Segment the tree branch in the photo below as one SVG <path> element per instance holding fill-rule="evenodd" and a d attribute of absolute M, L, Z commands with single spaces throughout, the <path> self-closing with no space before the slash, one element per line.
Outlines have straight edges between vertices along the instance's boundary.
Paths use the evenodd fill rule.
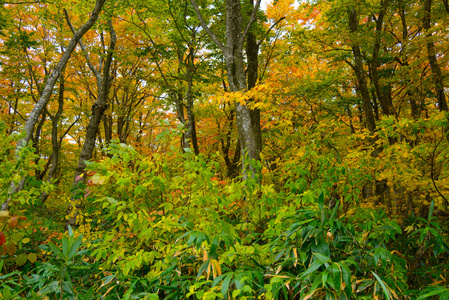
<path fill-rule="evenodd" d="M 190 0 L 190 2 L 192 5 L 200 21 L 203 28 L 209 35 L 212 39 L 223 52 L 225 52 L 225 48 L 223 44 L 219 41 L 216 35 L 210 29 L 207 25 L 205 21 L 202 16 L 198 6 L 195 0 Z M 260 4 L 260 0 L 258 0 L 258 4 Z M 251 22 L 250 20 L 249 26 L 254 20 Z M 255 14 L 254 12 L 253 10 L 253 14 Z"/>
<path fill-rule="evenodd" d="M 266 39 L 268 35 L 275 26 L 283 20 L 286 18 L 284 17 L 281 18 L 271 26 L 270 27 L 265 34 L 263 38 L 259 41 L 258 46 L 260 46 L 265 39 Z"/>
<path fill-rule="evenodd" d="M 79 42 L 79 44 L 83 52 L 90 70 L 92 71 L 97 78 L 97 80 L 100 75 L 100 73 L 96 70 L 91 61 L 88 53 L 82 41 L 82 39 L 80 39 Z M 69 26 L 73 34 L 77 33 L 76 32 L 73 26 L 70 21 L 67 10 L 64 7 L 64 12 L 67 23 Z"/>
<path fill-rule="evenodd" d="M 243 45 L 244 40 L 246 37 L 252 25 L 256 19 L 258 10 L 261 2 L 261 0 L 257 0 L 257 1 L 254 8 L 253 9 L 250 19 L 246 27 L 244 32 L 240 38 L 239 43 L 241 45 Z M 192 0 L 190 1 L 194 1 L 196 0 Z"/>

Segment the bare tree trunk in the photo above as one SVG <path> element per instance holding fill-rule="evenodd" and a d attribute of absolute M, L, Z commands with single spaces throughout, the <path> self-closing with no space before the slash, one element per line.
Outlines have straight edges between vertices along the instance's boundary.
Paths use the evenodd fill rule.
<path fill-rule="evenodd" d="M 427 54 L 430 66 L 432 71 L 435 88 L 436 96 L 438 103 L 438 107 L 440 111 L 448 111 L 448 107 L 444 91 L 444 86 L 442 72 L 437 60 L 435 47 L 434 43 L 432 39 L 432 33 L 430 32 L 431 26 L 431 0 L 424 0 L 424 9 L 423 28 L 424 28 L 427 41 L 426 45 L 427 49 Z"/>
<path fill-rule="evenodd" d="M 78 164 L 75 170 L 74 188 L 80 184 L 85 182 L 85 176 L 78 180 L 77 179 L 78 176 L 84 173 L 86 165 L 86 161 L 91 160 L 100 123 L 105 112 L 108 107 L 108 96 L 112 79 L 110 75 L 110 69 L 117 38 L 111 21 L 108 21 L 111 38 L 106 58 L 104 64 L 100 58 L 99 70 L 96 69 L 91 62 L 83 44 L 80 39 L 80 45 L 82 49 L 86 54 L 86 59 L 89 67 L 96 77 L 97 82 L 98 94 L 96 102 L 92 106 L 91 116 L 86 130 L 86 134 L 83 147 L 80 154 Z M 65 224 L 74 226 L 76 223 L 76 214 L 71 213 L 74 207 L 75 198 L 72 194 L 71 203 L 69 205 L 68 212 L 69 218 Z M 74 195 L 76 195 L 76 187 L 75 189 Z"/>
<path fill-rule="evenodd" d="M 256 86 L 259 74 L 258 72 L 259 64 L 258 58 L 259 48 L 259 44 L 257 40 L 253 30 L 249 30 L 246 40 L 247 69 L 248 90 L 250 90 Z M 253 129 L 257 143 L 256 148 L 258 148 L 260 153 L 262 149 L 262 139 L 260 121 L 260 109 L 256 108 L 251 110 L 250 109 L 251 121 L 251 125 Z M 250 6 L 254 10 L 254 0 L 249 0 Z M 249 15 L 253 12 L 249 11 Z M 257 158 L 258 160 L 261 158 Z"/>
<path fill-rule="evenodd" d="M 199 155 L 199 149 L 196 132 L 196 126 L 194 113 L 193 109 L 193 105 L 192 86 L 193 85 L 192 81 L 193 77 L 189 77 L 187 93 L 186 94 L 186 110 L 188 119 L 187 126 L 186 137 L 187 141 L 191 142 L 195 155 Z"/>
<path fill-rule="evenodd" d="M 375 133 L 376 128 L 375 119 L 371 102 L 367 83 L 365 75 L 363 66 L 362 55 L 359 45 L 355 42 L 352 46 L 352 50 L 354 55 L 355 64 L 353 66 L 357 78 L 359 91 L 362 98 L 363 108 L 365 116 L 366 124 L 371 134 Z M 357 34 L 358 20 L 357 12 L 353 7 L 349 11 L 349 25 L 352 34 Z"/>
<path fill-rule="evenodd" d="M 380 11 L 375 21 L 376 25 L 375 37 L 375 41 L 373 47 L 372 59 L 370 71 L 373 84 L 382 109 L 383 113 L 389 116 L 395 114 L 391 96 L 391 84 L 387 84 L 386 86 L 382 86 L 380 82 L 378 71 L 379 65 L 379 55 L 381 44 L 381 36 L 383 28 L 383 21 L 389 5 L 389 0 L 381 0 L 381 6 Z"/>
<path fill-rule="evenodd" d="M 53 152 L 51 158 L 51 166 L 48 173 L 47 177 L 47 181 L 50 183 L 56 171 L 59 163 L 59 158 L 60 146 L 58 138 L 58 124 L 63 112 L 64 98 L 64 79 L 61 75 L 59 86 L 58 109 L 55 115 L 53 117 L 49 112 L 48 114 L 52 122 L 52 150 Z M 44 203 L 47 199 L 49 195 L 48 193 L 43 193 L 41 196 L 41 202 Z"/>

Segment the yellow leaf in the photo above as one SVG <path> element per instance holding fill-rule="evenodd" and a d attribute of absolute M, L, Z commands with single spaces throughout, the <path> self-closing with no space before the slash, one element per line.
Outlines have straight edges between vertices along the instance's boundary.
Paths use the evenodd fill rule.
<path fill-rule="evenodd" d="M 37 255 L 34 253 L 29 253 L 27 257 L 30 262 L 32 263 L 36 262 L 37 258 Z"/>
<path fill-rule="evenodd" d="M 30 239 L 29 238 L 25 238 L 22 240 L 22 244 L 23 242 L 25 244 L 30 242 Z"/>
<path fill-rule="evenodd" d="M 214 278 L 216 278 L 218 276 L 222 275 L 222 271 L 219 263 L 217 260 L 212 260 L 211 263 L 213 268 L 214 274 Z"/>
<path fill-rule="evenodd" d="M 204 248 L 203 255 L 203 262 L 205 262 L 208 258 L 207 250 L 205 249 Z"/>
<path fill-rule="evenodd" d="M 293 252 L 295 259 L 294 263 L 294 267 L 296 267 L 298 261 L 297 257 L 298 259 L 297 250 L 296 248 L 293 248 Z"/>
<path fill-rule="evenodd" d="M 3 218 L 9 218 L 9 211 L 0 211 L 0 219 Z"/>

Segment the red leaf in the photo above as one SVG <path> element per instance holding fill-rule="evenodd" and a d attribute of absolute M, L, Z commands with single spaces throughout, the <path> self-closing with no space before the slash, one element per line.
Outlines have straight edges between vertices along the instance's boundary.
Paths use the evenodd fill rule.
<path fill-rule="evenodd" d="M 2 244 L 6 243 L 6 238 L 3 232 L 0 231 L 0 245 L 4 245 Z"/>

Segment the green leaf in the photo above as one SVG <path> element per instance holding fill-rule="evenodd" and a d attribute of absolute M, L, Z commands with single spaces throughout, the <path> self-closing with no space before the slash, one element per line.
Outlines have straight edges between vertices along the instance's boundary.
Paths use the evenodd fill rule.
<path fill-rule="evenodd" d="M 225 298 L 227 298 L 227 294 L 231 280 L 232 280 L 233 275 L 232 273 L 228 273 L 226 277 L 223 281 L 221 289 L 221 292 Z"/>
<path fill-rule="evenodd" d="M 59 248 L 51 242 L 48 242 L 48 244 L 55 255 L 61 259 L 65 258 L 64 257 L 63 254 Z"/>
<path fill-rule="evenodd" d="M 316 276 L 316 277 L 312 285 L 310 290 L 310 294 L 313 294 L 315 292 L 319 285 L 322 281 L 321 282 L 322 277 L 320 276 Z"/>
<path fill-rule="evenodd" d="M 357 287 L 357 293 L 360 292 L 364 290 L 368 287 L 372 285 L 375 281 L 371 279 L 367 279 L 360 282 L 362 283 Z"/>
<path fill-rule="evenodd" d="M 196 279 L 198 280 L 200 276 L 201 276 L 208 266 L 209 266 L 210 262 L 209 260 L 208 260 L 204 262 L 201 266 L 198 272 L 197 277 Z"/>
<path fill-rule="evenodd" d="M 427 299 L 431 297 L 436 295 L 440 295 L 446 292 L 449 292 L 449 289 L 444 287 L 439 287 L 434 290 L 425 294 L 421 295 L 417 300 Z"/>
<path fill-rule="evenodd" d="M 26 254 L 22 253 L 23 254 L 19 254 L 15 259 L 15 261 L 18 266 L 22 266 L 25 265 L 28 259 Z"/>
<path fill-rule="evenodd" d="M 219 241 L 219 237 L 217 236 L 215 236 L 211 244 L 209 253 L 209 257 L 211 257 L 215 255 L 218 247 Z"/>
<path fill-rule="evenodd" d="M 329 220 L 333 220 L 334 219 L 339 207 L 340 203 L 339 199 L 338 201 L 337 199 L 336 204 L 333 210 L 333 211 Z"/>
<path fill-rule="evenodd" d="M 428 217 L 428 221 L 430 221 L 434 210 L 435 205 L 435 201 L 436 200 L 432 199 L 429 209 Z"/>
<path fill-rule="evenodd" d="M 320 253 L 314 253 L 314 254 L 317 258 L 322 264 L 326 263 L 330 263 L 331 261 L 332 260 L 328 257 Z"/>
<path fill-rule="evenodd" d="M 101 287 L 106 285 L 110 282 L 115 278 L 115 275 L 110 275 L 108 276 L 103 278 L 103 283 L 102 281 Z"/>
<path fill-rule="evenodd" d="M 12 298 L 11 292 L 9 287 L 7 286 L 6 285 L 3 289 L 2 294 L 2 298 L 8 300 Z"/>
<path fill-rule="evenodd" d="M 166 290 L 176 290 L 180 288 L 176 286 L 169 286 L 159 285 L 155 285 L 156 288 Z"/>
<path fill-rule="evenodd" d="M 213 282 L 212 285 L 212 287 L 216 286 L 226 275 L 227 274 L 223 274 L 221 275 L 216 277 Z"/>
<path fill-rule="evenodd" d="M 82 241 L 83 236 L 81 235 L 79 236 L 78 236 L 76 240 L 75 240 L 71 246 L 70 251 L 69 251 L 67 259 L 71 259 L 74 256 L 78 249 Z"/>
<path fill-rule="evenodd" d="M 232 293 L 232 299 L 237 299 L 237 296 L 243 291 L 241 290 L 234 290 Z"/>
<path fill-rule="evenodd" d="M 92 300 L 93 298 L 94 286 L 92 286 L 86 293 L 83 297 L 84 300 Z"/>
<path fill-rule="evenodd" d="M 73 236 L 73 231 L 70 225 L 68 225 L 68 235 L 69 237 Z"/>
<path fill-rule="evenodd" d="M 69 240 L 67 236 L 63 236 L 62 239 L 62 251 L 63 255 L 62 257 L 63 259 L 67 259 L 69 248 Z"/>
<path fill-rule="evenodd" d="M 336 292 L 339 294 L 341 290 L 342 284 L 342 275 L 340 267 L 337 263 L 332 263 L 331 266 L 331 275 L 333 282 L 334 283 Z"/>
<path fill-rule="evenodd" d="M 322 266 L 323 262 L 322 264 L 319 260 L 315 260 L 310 266 L 301 276 L 301 278 L 303 278 L 315 271 Z"/>
<path fill-rule="evenodd" d="M 248 285 L 244 285 L 242 288 L 243 291 L 246 292 L 251 292 L 252 290 L 252 288 Z"/>
<path fill-rule="evenodd" d="M 375 272 L 371 271 L 371 272 L 375 277 L 381 286 L 383 290 L 385 296 L 387 300 L 391 299 L 388 289 L 386 285 L 381 279 Z"/>
<path fill-rule="evenodd" d="M 324 288 L 326 284 L 326 283 L 329 273 L 330 272 L 326 269 L 327 270 L 324 270 L 321 277 L 322 281 L 322 284 Z"/>
<path fill-rule="evenodd" d="M 192 243 L 196 240 L 198 233 L 196 232 L 191 232 L 191 234 L 187 242 L 187 245 L 188 247 L 191 246 Z"/>

